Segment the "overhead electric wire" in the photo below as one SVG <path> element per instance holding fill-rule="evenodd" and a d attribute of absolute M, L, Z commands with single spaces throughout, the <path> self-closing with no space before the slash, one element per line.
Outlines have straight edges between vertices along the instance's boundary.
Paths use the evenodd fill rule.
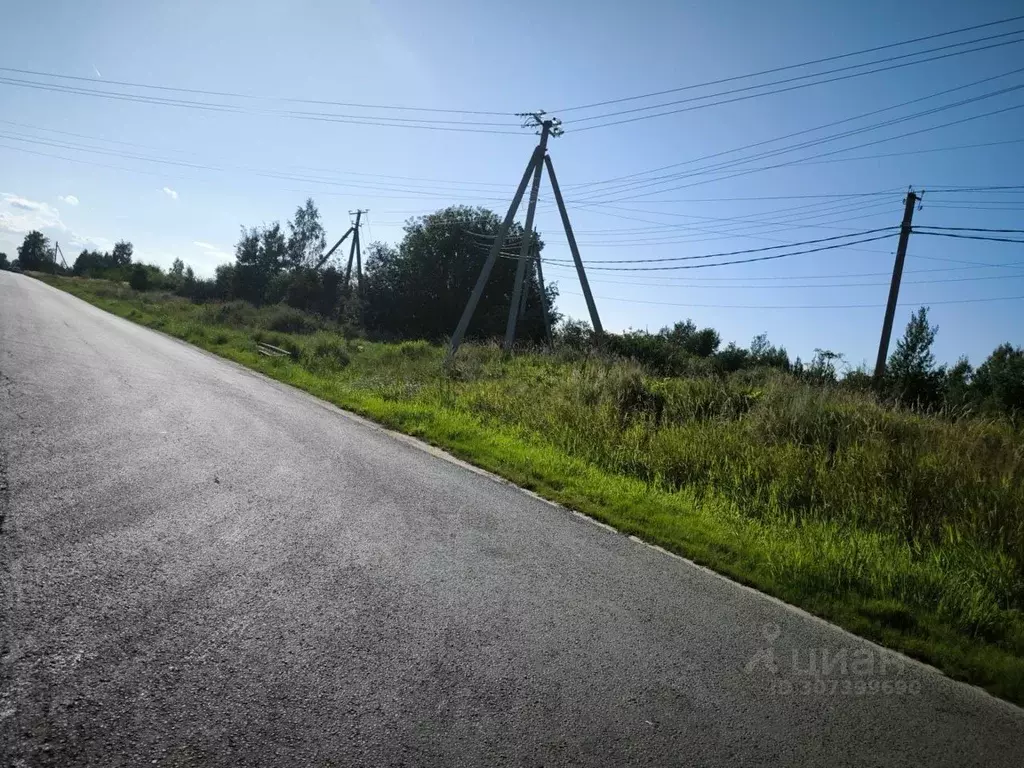
<path fill-rule="evenodd" d="M 959 51 L 910 62 L 904 62 L 861 72 L 850 73 L 841 76 L 769 90 L 759 93 L 749 93 L 745 95 L 702 104 L 695 104 L 670 110 L 575 128 L 569 123 L 567 130 L 577 133 L 590 130 L 625 124 L 728 104 L 769 95 L 775 95 L 796 90 L 835 82 L 930 62 L 1024 42 L 1024 37 L 963 51 Z M 669 104 L 693 101 L 714 96 L 710 95 L 655 106 L 665 106 Z M 746 91 L 756 87 L 767 87 L 763 85 L 736 90 Z M 1017 30 L 1014 34 L 1024 33 L 1024 30 Z M 581 119 L 574 122 L 583 122 Z M 779 82 L 791 82 L 789 80 Z"/>
<path fill-rule="evenodd" d="M 0 71 L 12 72 L 18 74 L 88 82 L 95 84 L 106 84 L 137 88 L 145 88 L 173 92 L 264 101 L 273 101 L 312 104 L 324 106 L 337 106 L 351 108 L 425 112 L 516 117 L 516 112 L 505 112 L 426 107 L 414 107 L 402 105 L 368 104 L 293 97 L 257 95 L 234 92 L 175 87 L 69 75 L 7 67 L 0 67 Z"/>
<path fill-rule="evenodd" d="M 555 111 L 561 113 L 583 110 L 603 106 L 648 98 L 745 79 L 853 57 L 963 33 L 1024 20 L 1024 15 L 1007 18 L 896 42 L 793 64 L 776 67 L 755 72 L 637 95 L 570 107 L 565 107 Z"/>
<path fill-rule="evenodd" d="M 930 226 L 932 225 L 920 225 L 914 227 L 914 231 L 919 231 L 923 229 L 964 232 L 975 232 L 1005 234 L 1024 234 L 1024 229 L 1002 229 L 986 228 L 964 227 Z"/>
<path fill-rule="evenodd" d="M 861 231 L 845 235 L 841 235 L 763 247 L 691 256 L 648 259 L 630 259 L 588 260 L 588 264 L 654 263 L 697 260 L 739 255 L 800 247 L 845 239 L 897 229 L 896 227 L 886 227 Z"/>
<path fill-rule="evenodd" d="M 663 185 L 673 181 L 741 166 L 754 161 L 786 154 L 899 124 L 1024 89 L 1024 83 L 1022 83 L 906 115 L 817 138 L 811 139 L 746 156 L 718 162 L 693 169 L 623 183 L 592 193 L 598 195 L 619 194 L 623 192 Z M 843 152 L 866 145 L 862 144 L 855 147 L 842 148 L 826 154 L 794 159 L 792 163 L 807 162 L 813 159 Z M 769 165 L 758 169 L 744 168 L 743 171 L 767 170 L 778 166 Z"/>
<path fill-rule="evenodd" d="M 471 121 L 444 121 L 440 120 L 390 117 L 339 115 L 334 114 L 291 111 L 257 110 L 237 106 L 142 95 L 82 88 L 0 77 L 0 84 L 33 89 L 103 98 L 121 101 L 150 104 L 235 114 L 279 117 L 312 121 L 384 127 L 398 127 L 445 131 L 516 135 L 524 135 L 522 130 L 503 131 L 478 127 L 459 127 L 478 125 Z M 510 123 L 478 123 L 482 125 L 506 125 L 511 128 L 520 126 Z"/>
<path fill-rule="evenodd" d="M 882 272 L 860 273 L 838 273 L 814 275 L 781 275 L 713 277 L 688 276 L 684 278 L 660 277 L 654 285 L 678 285 L 678 280 L 699 281 L 703 283 L 734 283 L 742 281 L 760 281 L 772 283 L 785 280 L 807 280 L 876 277 L 891 277 L 891 270 Z M 939 260 L 973 265 L 968 266 L 915 269 L 905 269 L 903 274 L 926 274 L 999 268 L 1014 269 L 1024 268 L 1024 260 L 1003 264 L 989 264 L 946 259 Z M 575 276 L 575 268 L 569 265 L 551 264 L 549 269 L 562 270 Z M 718 287 L 720 286 L 698 284 L 693 287 Z M 917 259 L 921 258 L 908 253 L 908 259 Z M 773 289 L 773 285 L 759 287 Z M 790 286 L 776 286 L 782 288 Z"/>
<path fill-rule="evenodd" d="M 1024 103 L 1022 103 L 932 126 L 905 132 L 897 136 L 887 137 L 862 143 L 780 163 L 751 169 L 741 169 L 733 173 L 713 178 L 700 180 L 663 189 L 639 193 L 629 197 L 597 200 L 601 202 L 621 202 L 663 193 L 726 180 L 758 172 L 786 167 L 852 150 L 887 142 L 946 128 L 1024 108 Z M 577 202 L 592 202 L 593 200 L 585 199 Z"/>
<path fill-rule="evenodd" d="M 915 234 L 962 239 L 1008 243 L 1024 244 L 1024 239 L 1018 239 L 995 237 L 979 235 L 972 235 L 950 232 L 924 231 L 915 227 L 913 230 Z"/>
<path fill-rule="evenodd" d="M 894 233 L 855 240 L 850 242 L 830 245 L 811 249 L 731 261 L 710 263 L 648 267 L 618 267 L 592 266 L 593 262 L 588 260 L 588 269 L 604 271 L 664 271 L 705 268 L 772 260 L 842 248 L 849 246 L 886 239 L 893 237 Z"/>
<path fill-rule="evenodd" d="M 869 308 L 876 309 L 884 307 L 884 303 L 858 304 L 839 305 L 835 304 L 811 305 L 753 305 L 686 303 L 662 302 L 657 301 L 601 296 L 592 297 L 604 301 L 617 301 L 629 303 L 681 307 L 727 309 L 788 310 L 827 309 L 842 309 Z M 1011 301 L 1024 300 L 1024 296 L 1007 296 L 1005 297 L 987 297 L 964 299 L 929 301 L 904 301 L 898 302 L 898 306 L 938 305 L 993 302 L 998 301 Z M 583 294 L 566 290 L 562 295 L 582 296 Z"/>
<path fill-rule="evenodd" d="M 104 148 L 40 138 L 31 138 L 0 132 L 0 139 L 19 141 L 31 144 L 116 157 L 126 159 L 182 167 L 190 169 L 220 172 L 240 172 L 270 178 L 322 185 L 358 189 L 407 192 L 424 197 L 439 197 L 447 199 L 459 194 L 477 195 L 481 193 L 491 195 L 495 194 L 497 190 L 445 189 L 429 188 L 425 189 L 406 186 L 383 185 L 360 180 L 333 180 L 300 175 L 271 170 L 231 166 L 218 166 L 168 158 L 161 158 Z M 498 201 L 504 198 L 487 198 L 477 196 L 476 199 Z"/>
<path fill-rule="evenodd" d="M 704 284 L 675 282 L 669 283 L 662 281 L 650 282 L 623 280 L 608 280 L 598 277 L 588 279 L 593 283 L 642 287 L 660 287 L 706 289 L 738 289 L 765 290 L 766 285 L 746 284 L 708 285 Z M 902 285 L 936 284 L 1024 278 L 1024 272 L 1012 275 L 994 275 L 917 280 L 903 280 Z M 771 290 L 806 289 L 830 289 L 890 286 L 890 281 L 878 281 L 876 282 L 842 283 L 802 284 L 775 286 Z M 571 269 L 566 266 L 559 269 Z"/>

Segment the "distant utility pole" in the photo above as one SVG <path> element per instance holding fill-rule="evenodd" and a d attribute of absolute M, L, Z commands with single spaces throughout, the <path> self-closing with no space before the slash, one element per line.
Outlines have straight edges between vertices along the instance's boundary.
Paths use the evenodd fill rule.
<path fill-rule="evenodd" d="M 320 258 L 315 267 L 318 271 L 327 261 L 330 257 L 355 230 L 355 226 L 351 226 L 334 245 Z"/>
<path fill-rule="evenodd" d="M 531 191 L 511 300 L 504 344 L 505 350 L 510 351 L 514 343 L 517 321 L 525 308 L 524 287 L 527 262 L 532 259 L 536 260 L 540 297 L 549 343 L 551 339 L 550 318 L 544 286 L 539 252 L 535 247 L 537 239 L 533 224 L 543 169 L 547 168 L 566 234 L 581 283 L 595 333 L 599 336 L 603 331 L 583 266 L 547 148 L 548 139 L 560 136 L 562 132 L 560 119 L 546 118 L 544 112 L 520 114 L 526 119 L 524 125 L 539 128 L 540 140 L 533 152 L 504 219 L 498 230 L 485 263 L 458 324 L 452 336 L 448 356 L 453 356 L 458 350 L 489 278 L 495 262 L 501 252 L 527 187 L 532 178 Z"/>
<path fill-rule="evenodd" d="M 56 266 L 58 254 L 60 257 L 61 263 L 66 270 L 68 267 L 63 253 L 59 246 L 59 242 L 55 241 L 54 246 L 53 261 Z"/>
<path fill-rule="evenodd" d="M 361 224 L 361 215 L 368 212 L 368 210 L 358 209 L 355 211 L 349 211 L 350 215 L 355 215 L 356 219 L 350 231 L 353 231 L 353 240 L 351 248 L 345 276 L 345 281 L 346 285 L 350 285 L 351 274 L 354 256 L 356 263 L 357 285 L 357 289 L 361 294 L 363 279 L 361 265 L 361 249 L 359 232 Z"/>
<path fill-rule="evenodd" d="M 923 196 L 923 192 L 919 195 L 911 189 L 908 193 L 905 202 L 905 207 L 895 259 L 888 300 L 882 330 L 874 374 L 875 381 L 880 380 L 884 377 L 893 322 L 899 294 L 900 285 L 909 239 L 912 229 L 913 213 L 918 202 Z"/>

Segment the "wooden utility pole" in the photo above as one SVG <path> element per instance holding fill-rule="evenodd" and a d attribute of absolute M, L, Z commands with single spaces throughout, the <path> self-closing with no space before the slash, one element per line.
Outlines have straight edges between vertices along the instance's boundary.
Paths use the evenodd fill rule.
<path fill-rule="evenodd" d="M 543 164 L 538 162 L 534 170 L 526 218 L 509 311 L 504 342 L 504 349 L 510 352 L 514 343 L 517 320 L 520 313 L 520 299 L 522 294 L 527 262 L 534 249 L 535 236 L 533 230 L 533 225 L 543 169 Z M 541 128 L 540 140 L 536 151 L 541 159 L 546 157 L 548 139 L 553 126 L 551 119 L 540 122 Z"/>
<path fill-rule="evenodd" d="M 363 280 L 361 266 L 361 251 L 359 231 L 361 224 L 361 216 L 369 211 L 360 209 L 349 213 L 355 215 L 356 219 L 350 231 L 353 232 L 353 239 L 345 275 L 345 280 L 346 286 L 350 284 L 353 261 L 355 257 L 357 273 L 357 289 L 361 294 L 361 289 Z"/>
<path fill-rule="evenodd" d="M 601 325 L 561 194 L 556 181 L 552 162 L 547 153 L 548 138 L 562 135 L 561 120 L 545 117 L 543 112 L 520 115 L 527 119 L 524 125 L 540 128 L 540 140 L 533 152 L 504 219 L 498 230 L 486 260 L 451 340 L 448 355 L 449 360 L 457 352 L 508 234 L 531 177 L 533 182 L 510 305 L 504 345 L 506 350 L 511 350 L 515 340 L 515 331 L 518 318 L 525 310 L 525 276 L 527 263 L 531 258 L 536 260 L 538 284 L 548 343 L 551 343 L 550 315 L 544 286 L 540 255 L 535 249 L 537 238 L 532 226 L 543 168 L 547 168 L 580 279 L 595 331 L 599 336 L 602 332 Z"/>
<path fill-rule="evenodd" d="M 315 269 L 318 270 L 325 264 L 330 257 L 342 244 L 349 235 L 353 233 L 355 227 L 351 226 L 341 237 L 320 259 L 316 265 Z"/>
<path fill-rule="evenodd" d="M 545 157 L 545 161 L 548 171 L 550 181 L 559 211 L 588 309 L 595 334 L 599 337 L 603 334 L 603 329 L 580 255 L 579 250 L 574 234 L 550 157 Z"/>
<path fill-rule="evenodd" d="M 882 330 L 873 378 L 877 381 L 884 377 L 893 322 L 899 294 L 900 285 L 909 239 L 912 229 L 912 220 L 915 207 L 921 196 L 910 190 L 907 195 L 905 202 L 905 209 L 895 259 L 888 300 Z"/>

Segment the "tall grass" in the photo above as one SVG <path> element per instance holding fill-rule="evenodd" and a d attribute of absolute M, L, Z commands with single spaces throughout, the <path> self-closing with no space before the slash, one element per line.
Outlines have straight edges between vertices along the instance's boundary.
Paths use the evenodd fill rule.
<path fill-rule="evenodd" d="M 304 334 L 269 330 L 280 309 L 233 304 L 200 306 L 97 282 L 53 279 L 53 283 L 120 314 L 194 342 L 408 432 L 421 435 L 514 480 L 755 585 L 1016 700 L 1024 702 L 1024 437 L 1010 422 L 947 418 L 885 407 L 870 395 L 807 384 L 779 371 L 745 371 L 728 376 L 658 377 L 631 362 L 595 354 L 533 352 L 507 359 L 492 345 L 464 345 L 453 365 L 444 365 L 442 349 L 420 342 L 378 344 L 344 338 L 332 329 L 295 322 Z M 267 359 L 255 354 L 258 339 L 289 349 L 293 358 Z"/>

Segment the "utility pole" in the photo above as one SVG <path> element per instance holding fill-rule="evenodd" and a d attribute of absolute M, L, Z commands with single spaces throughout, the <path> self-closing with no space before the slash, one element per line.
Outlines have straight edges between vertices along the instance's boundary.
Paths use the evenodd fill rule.
<path fill-rule="evenodd" d="M 538 161 L 534 170 L 532 183 L 519 259 L 516 271 L 504 342 L 505 352 L 510 352 L 514 343 L 517 320 L 520 312 L 520 303 L 527 262 L 534 249 L 533 244 L 535 237 L 533 230 L 533 225 L 543 169 L 543 165 Z M 554 125 L 553 120 L 541 120 L 540 115 L 530 115 L 529 117 L 540 124 L 541 130 L 539 143 L 536 151 L 539 157 L 546 158 L 548 139 Z"/>
<path fill-rule="evenodd" d="M 368 212 L 368 210 L 357 209 L 356 211 L 350 211 L 350 215 L 354 214 L 356 219 L 350 231 L 353 231 L 353 240 L 346 270 L 345 279 L 346 286 L 350 283 L 352 267 L 354 257 L 356 262 L 358 291 L 361 293 L 362 282 L 361 257 L 361 252 L 359 231 L 361 224 L 361 215 Z"/>
<path fill-rule="evenodd" d="M 880 381 L 884 375 L 885 371 L 891 334 L 908 243 L 912 228 L 912 222 L 915 206 L 923 195 L 919 195 L 911 189 L 908 193 L 905 202 L 905 207 L 895 259 L 887 305 L 885 313 L 874 375 L 875 381 Z"/>
<path fill-rule="evenodd" d="M 354 231 L 355 227 L 350 227 L 342 236 L 320 259 L 317 263 L 315 269 L 318 270 L 325 264 L 330 257 Z"/>
<path fill-rule="evenodd" d="M 566 233 L 596 333 L 600 336 L 602 329 L 569 220 L 554 174 L 553 164 L 547 152 L 547 139 L 562 135 L 561 121 L 555 118 L 546 118 L 544 112 L 520 114 L 525 120 L 524 127 L 539 127 L 540 140 L 531 156 L 505 217 L 496 234 L 489 253 L 458 324 L 451 338 L 448 359 L 454 356 L 463 339 L 509 231 L 531 178 L 533 182 L 510 305 L 504 345 L 506 350 L 511 351 L 515 338 L 515 331 L 518 318 L 525 309 L 525 276 L 527 263 L 531 258 L 536 260 L 538 284 L 548 342 L 551 343 L 550 317 L 544 285 L 539 251 L 535 250 L 537 239 L 533 229 L 533 222 L 543 169 L 548 169 Z"/>
<path fill-rule="evenodd" d="M 545 160 L 552 188 L 560 214 L 585 299 L 591 319 L 594 331 L 598 338 L 603 334 L 603 329 L 580 255 L 579 250 L 563 199 L 560 190 L 551 158 L 546 156 Z"/>
<path fill-rule="evenodd" d="M 63 253 L 59 246 L 59 242 L 55 241 L 54 244 L 53 260 L 55 267 L 57 262 L 57 256 L 60 256 L 61 263 L 66 270 L 68 267 Z"/>

